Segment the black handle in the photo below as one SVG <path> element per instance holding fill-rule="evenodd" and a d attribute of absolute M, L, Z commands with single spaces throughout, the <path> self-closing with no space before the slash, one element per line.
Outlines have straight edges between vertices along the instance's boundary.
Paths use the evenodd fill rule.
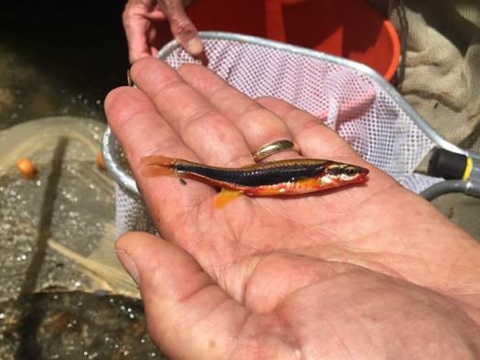
<path fill-rule="evenodd" d="M 464 177 L 467 166 L 467 156 L 442 149 L 437 149 L 432 156 L 429 163 L 428 172 L 430 176 L 438 177 L 442 177 L 448 180 L 463 179 Z"/>

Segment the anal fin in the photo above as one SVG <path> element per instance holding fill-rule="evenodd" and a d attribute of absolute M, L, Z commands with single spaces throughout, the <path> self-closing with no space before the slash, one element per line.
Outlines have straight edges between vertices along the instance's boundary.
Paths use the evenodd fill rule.
<path fill-rule="evenodd" d="M 222 188 L 221 192 L 220 193 L 216 195 L 214 202 L 214 207 L 218 209 L 224 206 L 235 199 L 243 193 L 239 191 L 230 190 Z"/>

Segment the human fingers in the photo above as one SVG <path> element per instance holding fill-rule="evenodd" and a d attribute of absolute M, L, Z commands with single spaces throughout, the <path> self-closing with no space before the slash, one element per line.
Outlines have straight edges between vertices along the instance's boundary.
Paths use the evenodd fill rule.
<path fill-rule="evenodd" d="M 144 233 L 128 233 L 118 240 L 116 246 L 117 254 L 124 267 L 138 283 L 144 303 L 149 332 L 152 338 L 167 356 L 178 359 L 225 359 L 234 347 L 239 333 L 249 314 L 247 310 L 223 291 L 200 267 L 196 261 L 183 250 L 152 235 Z"/>
<path fill-rule="evenodd" d="M 325 158 L 353 164 L 365 167 L 369 170 L 369 179 L 366 189 L 362 189 L 361 194 L 365 196 L 369 196 L 373 193 L 378 193 L 385 189 L 390 189 L 393 187 L 397 189 L 403 189 L 397 182 L 387 174 L 366 161 L 336 132 L 325 125 L 323 120 L 282 100 L 271 97 L 258 98 L 259 103 L 278 115 L 282 117 L 289 128 L 295 141 L 299 144 L 302 152 L 305 156 L 317 158 Z"/>
<path fill-rule="evenodd" d="M 126 5 L 122 15 L 122 19 L 128 45 L 129 56 L 130 64 L 144 57 L 152 56 L 152 48 L 158 47 L 158 44 L 153 44 L 152 41 L 157 39 L 152 39 L 151 32 L 156 33 L 155 27 L 157 23 L 165 18 L 163 12 L 155 7 L 156 5 L 154 0 L 147 1 L 133 0 L 129 0 Z"/>
<path fill-rule="evenodd" d="M 196 154 L 199 159 L 207 164 L 225 166 L 237 166 L 251 163 L 250 151 L 241 132 L 227 117 L 216 109 L 206 98 L 184 81 L 180 75 L 167 64 L 157 59 L 145 59 L 133 65 L 131 72 L 132 78 L 136 85 L 152 99 L 161 117 L 165 119 L 183 142 Z M 169 156 L 168 149 L 165 149 L 164 155 Z"/>
<path fill-rule="evenodd" d="M 136 61 L 142 58 L 147 57 L 152 55 L 150 49 L 145 32 L 144 31 L 144 26 L 125 26 L 125 31 L 128 44 L 128 51 L 129 61 L 132 65 Z M 145 23 L 149 20 L 144 20 Z"/>
<path fill-rule="evenodd" d="M 196 58 L 201 59 L 203 63 L 206 61 L 203 43 L 198 34 L 198 32 L 195 26 L 185 12 L 183 5 L 181 0 L 158 0 L 158 5 L 165 13 L 169 20 L 172 33 L 174 37 L 187 52 Z"/>
<path fill-rule="evenodd" d="M 184 64 L 178 71 L 186 82 L 200 92 L 210 103 L 230 120 L 240 131 L 243 135 L 249 147 L 251 152 L 255 152 L 266 144 L 282 140 L 294 141 L 288 127 L 282 119 L 271 111 L 266 109 L 257 102 L 252 99 L 230 85 L 219 76 L 205 68 L 194 64 Z M 281 159 L 299 157 L 299 154 L 293 150 L 287 150 L 270 157 L 269 160 Z"/>
<path fill-rule="evenodd" d="M 302 153 L 308 157 L 329 157 L 333 159 L 345 158 L 361 158 L 350 145 L 334 131 L 327 127 L 324 123 L 324 119 L 321 119 L 305 111 L 300 109 L 289 103 L 279 99 L 271 97 L 263 97 L 256 100 L 263 106 L 279 116 L 284 120 L 295 139 L 301 145 Z"/>

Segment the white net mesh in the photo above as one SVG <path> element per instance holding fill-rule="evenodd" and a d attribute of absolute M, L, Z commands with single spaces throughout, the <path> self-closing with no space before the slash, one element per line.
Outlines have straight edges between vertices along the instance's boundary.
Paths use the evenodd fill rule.
<path fill-rule="evenodd" d="M 408 115 L 391 94 L 384 89 L 373 77 L 354 68 L 333 62 L 326 59 L 311 57 L 259 43 L 225 39 L 207 38 L 204 43 L 209 61 L 209 68 L 221 76 L 234 87 L 251 97 L 270 96 L 282 99 L 313 114 L 345 138 L 365 160 L 385 171 L 406 187 L 418 193 L 438 180 L 412 174 L 414 169 L 434 145 L 433 143 Z M 119 232 L 130 230 L 146 230 L 145 222 L 134 219 L 146 219 L 146 213 L 142 203 L 137 201 L 120 189 L 117 199 L 117 219 Z M 175 68 L 181 65 L 195 60 L 179 47 L 169 48 L 163 51 L 165 61 Z"/>

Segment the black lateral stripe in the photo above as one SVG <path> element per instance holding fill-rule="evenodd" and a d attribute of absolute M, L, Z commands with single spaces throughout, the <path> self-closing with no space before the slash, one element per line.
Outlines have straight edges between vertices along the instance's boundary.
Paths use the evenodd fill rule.
<path fill-rule="evenodd" d="M 183 161 L 179 161 L 175 163 L 175 169 L 178 175 L 186 174 L 192 174 L 217 181 L 248 187 L 253 187 L 273 185 L 306 178 L 312 178 L 322 173 L 326 166 L 333 162 L 311 159 L 291 159 L 293 160 L 255 164 L 250 166 L 239 168 L 228 168 L 212 167 L 200 164 Z"/>

